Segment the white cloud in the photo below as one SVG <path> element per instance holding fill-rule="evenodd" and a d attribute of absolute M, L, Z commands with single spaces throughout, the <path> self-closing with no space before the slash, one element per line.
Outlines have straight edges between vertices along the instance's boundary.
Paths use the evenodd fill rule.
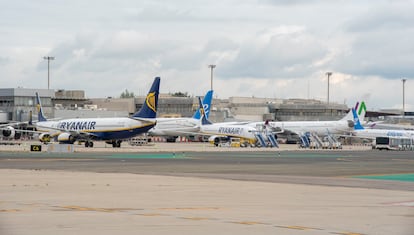
<path fill-rule="evenodd" d="M 414 81 L 414 68 L 411 63 L 414 59 L 414 36 L 413 17 L 414 5 L 412 1 L 347 1 L 338 3 L 322 1 L 288 1 L 256 0 L 239 2 L 232 0 L 216 2 L 204 1 L 195 3 L 187 0 L 175 1 L 116 1 L 86 1 L 75 0 L 67 4 L 43 0 L 34 2 L 0 2 L 0 55 L 1 82 L 6 87 L 46 88 L 47 84 L 47 63 L 42 57 L 48 55 L 57 57 L 51 64 L 51 88 L 62 89 L 83 89 L 89 97 L 117 96 L 126 89 L 144 95 L 154 76 L 162 76 L 161 88 L 163 92 L 183 91 L 195 95 L 203 95 L 210 86 L 210 71 L 207 64 L 216 63 L 214 86 L 217 95 L 222 98 L 230 96 L 246 96 L 288 98 L 315 98 L 326 100 L 326 71 L 333 71 L 330 100 L 351 105 L 358 99 L 368 99 L 368 105 L 374 108 L 401 107 L 402 85 L 400 78 L 408 78 L 406 85 L 406 105 L 414 108 Z"/>

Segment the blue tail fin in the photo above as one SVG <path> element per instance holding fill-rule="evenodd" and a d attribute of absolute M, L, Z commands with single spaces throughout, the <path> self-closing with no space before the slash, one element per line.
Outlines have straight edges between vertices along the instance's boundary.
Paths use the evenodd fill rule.
<path fill-rule="evenodd" d="M 204 97 L 203 101 L 203 105 L 205 113 L 206 119 L 208 119 L 210 111 L 211 104 L 213 92 L 213 90 L 209 90 Z M 200 113 L 200 109 L 197 109 L 197 110 L 193 116 L 194 119 L 200 119 L 201 117 Z"/>
<path fill-rule="evenodd" d="M 364 128 L 361 124 L 359 118 L 355 109 L 353 108 L 352 107 L 352 111 L 354 119 L 354 129 L 357 130 L 363 130 Z"/>
<path fill-rule="evenodd" d="M 160 77 L 156 77 L 147 95 L 143 105 L 139 111 L 134 114 L 133 113 L 133 117 L 140 118 L 156 118 L 156 115 L 158 103 L 159 89 L 160 81 Z"/>
<path fill-rule="evenodd" d="M 206 117 L 206 115 L 203 103 L 202 102 L 200 97 L 198 97 L 199 103 L 200 117 L 199 121 L 200 120 L 201 125 L 205 125 L 212 124 Z"/>
<path fill-rule="evenodd" d="M 38 114 L 38 122 L 43 122 L 48 120 L 44 117 L 42 106 L 41 103 L 40 98 L 37 92 L 36 93 L 36 103 L 37 101 L 36 105 Z"/>

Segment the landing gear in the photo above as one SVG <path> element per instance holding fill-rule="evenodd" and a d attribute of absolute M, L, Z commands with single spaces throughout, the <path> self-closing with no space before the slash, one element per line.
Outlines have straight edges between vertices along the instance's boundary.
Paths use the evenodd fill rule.
<path fill-rule="evenodd" d="M 85 147 L 91 147 L 92 148 L 94 144 L 92 141 L 85 141 Z"/>
<path fill-rule="evenodd" d="M 123 141 L 119 140 L 114 140 L 112 143 L 113 148 L 120 148 L 121 146 L 121 142 Z"/>
<path fill-rule="evenodd" d="M 111 144 L 113 148 L 117 148 L 121 147 L 121 144 L 122 140 L 109 140 L 104 143 Z"/>

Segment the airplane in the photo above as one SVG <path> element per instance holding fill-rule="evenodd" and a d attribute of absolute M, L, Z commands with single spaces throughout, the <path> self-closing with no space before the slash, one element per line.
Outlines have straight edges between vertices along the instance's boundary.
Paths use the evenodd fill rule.
<path fill-rule="evenodd" d="M 197 110 L 191 118 L 156 118 L 157 124 L 153 128 L 148 131 L 149 136 L 163 136 L 167 137 L 167 142 L 175 142 L 175 139 L 179 136 L 185 136 L 194 135 L 198 130 L 199 119 L 201 118 L 200 111 L 198 108 Z M 209 90 L 204 97 L 203 101 L 203 105 L 207 119 L 210 112 L 210 108 L 213 94 L 213 90 Z"/>
<path fill-rule="evenodd" d="M 92 140 L 103 140 L 111 144 L 115 148 L 120 147 L 123 139 L 127 139 L 142 133 L 144 133 L 155 126 L 156 122 L 156 116 L 158 101 L 160 78 L 156 77 L 148 93 L 141 109 L 130 117 L 97 118 L 64 119 L 57 121 L 49 121 L 44 117 L 39 96 L 36 92 L 38 115 L 38 121 L 34 124 L 39 132 L 43 132 L 39 136 L 39 140 L 44 143 L 48 143 L 53 137 L 60 143 L 68 143 L 72 144 L 76 141 L 85 141 L 85 147 L 93 147 L 93 143 Z"/>
<path fill-rule="evenodd" d="M 399 124 L 384 123 L 384 121 L 377 121 L 373 122 L 368 122 L 365 126 L 372 129 L 372 128 L 377 129 L 390 129 L 407 130 L 414 130 L 414 126 L 413 125 Z"/>
<path fill-rule="evenodd" d="M 259 142 L 261 146 L 265 147 L 267 146 L 265 138 L 262 134 L 265 133 L 260 131 L 255 127 L 242 124 L 230 124 L 225 122 L 223 123 L 211 123 L 206 117 L 206 113 L 204 109 L 204 105 L 199 97 L 199 108 L 201 117 L 199 121 L 199 134 L 210 136 L 209 141 L 213 141 L 215 145 L 220 141 L 221 137 L 229 138 L 233 137 L 240 138 L 244 146 L 256 146 Z M 277 140 L 271 137 L 275 135 L 273 133 L 269 132 L 267 136 L 272 143 L 272 146 L 278 147 Z"/>
<path fill-rule="evenodd" d="M 319 136 L 323 136 L 328 134 L 339 135 L 343 134 L 343 133 L 352 131 L 354 126 L 354 121 L 353 114 L 351 109 L 346 116 L 339 120 L 335 121 L 269 121 L 266 123 L 270 128 L 294 133 L 298 135 L 302 135 L 305 133 L 311 133 L 315 134 Z M 359 116 L 363 121 L 366 113 L 366 109 L 365 102 L 362 100 L 361 104 L 357 103 L 355 108 L 358 110 Z M 263 125 L 263 122 L 251 122 L 246 125 L 253 126 L 259 126 Z"/>
<path fill-rule="evenodd" d="M 376 137 L 410 137 L 408 138 L 414 139 L 414 131 L 410 130 L 405 130 L 383 129 L 368 129 L 364 128 L 360 122 L 359 118 L 354 108 L 353 111 L 353 115 L 355 124 L 354 128 L 355 129 L 351 132 L 353 137 L 363 138 L 370 139 L 376 139 Z"/>
<path fill-rule="evenodd" d="M 16 125 L 17 126 L 21 123 L 8 123 L 6 124 L 1 124 L 0 127 L 0 136 L 7 139 L 18 139 L 20 138 L 20 134 L 19 129 L 16 129 Z"/>
<path fill-rule="evenodd" d="M 24 121 L 20 122 L 16 121 L 9 121 L 6 123 L 0 124 L 0 136 L 2 139 L 11 140 L 17 140 L 21 138 L 24 133 L 36 133 L 36 132 L 32 130 L 32 124 L 31 120 L 32 116 L 32 111 L 30 111 L 29 121 Z"/>

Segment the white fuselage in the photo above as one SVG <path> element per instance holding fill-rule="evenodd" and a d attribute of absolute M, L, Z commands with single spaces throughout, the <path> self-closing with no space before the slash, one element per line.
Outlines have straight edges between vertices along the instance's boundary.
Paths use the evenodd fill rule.
<path fill-rule="evenodd" d="M 144 121 L 135 119 L 133 118 L 121 117 L 119 118 L 97 118 L 75 119 L 66 119 L 58 121 L 51 121 L 37 122 L 36 125 L 39 131 L 45 132 L 49 132 L 51 136 L 58 135 L 63 132 L 68 132 L 73 135 L 80 134 L 89 135 L 99 139 L 107 140 L 110 139 L 122 139 L 129 138 L 147 131 L 155 124 L 155 121 Z"/>
<path fill-rule="evenodd" d="M 225 136 L 242 138 L 251 140 L 255 140 L 256 139 L 255 134 L 257 132 L 255 128 L 251 126 L 245 125 L 228 124 L 224 123 L 214 123 L 216 124 L 202 125 L 200 128 L 200 133 L 202 133 L 206 135 L 212 135 Z"/>
<path fill-rule="evenodd" d="M 301 135 L 307 132 L 314 133 L 317 135 L 321 136 L 329 134 L 343 134 L 352 131 L 354 127 L 350 127 L 349 121 L 345 120 L 339 120 L 337 121 L 295 121 L 273 122 L 269 122 L 268 124 L 270 127 L 277 128 L 283 131 L 283 130 L 293 132 L 299 135 Z M 257 122 L 253 123 L 249 123 L 248 126 L 257 126 L 264 125 L 264 122 Z"/>
<path fill-rule="evenodd" d="M 376 129 L 363 129 L 359 130 L 355 130 L 351 132 L 353 136 L 361 138 L 374 139 L 377 137 L 405 137 L 409 138 L 414 139 L 414 131 L 408 130 L 396 130 Z"/>
<path fill-rule="evenodd" d="M 158 118 L 155 120 L 157 120 L 156 124 L 153 128 L 148 131 L 148 134 L 154 136 L 185 136 L 192 135 L 196 134 L 199 130 L 199 120 L 192 118 Z"/>

